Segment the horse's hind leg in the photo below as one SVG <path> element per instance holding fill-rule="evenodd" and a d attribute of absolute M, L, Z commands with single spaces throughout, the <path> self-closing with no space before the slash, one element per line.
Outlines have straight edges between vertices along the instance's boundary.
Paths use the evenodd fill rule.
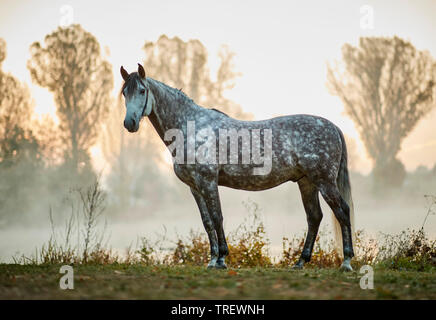
<path fill-rule="evenodd" d="M 206 203 L 203 197 L 200 193 L 195 190 L 191 188 L 191 191 L 195 199 L 199 209 L 204 227 L 207 233 L 209 240 L 210 244 L 211 258 L 207 268 L 215 268 L 216 264 L 219 254 L 218 245 L 218 241 L 217 236 L 212 219 L 209 214 Z"/>
<path fill-rule="evenodd" d="M 302 253 L 299 261 L 295 264 L 293 268 L 298 269 L 303 268 L 304 263 L 310 261 L 311 256 L 313 249 L 314 244 L 318 233 L 319 226 L 323 216 L 320 206 L 319 202 L 318 191 L 317 187 L 313 183 L 312 184 L 306 176 L 298 181 L 298 183 L 303 203 L 306 213 L 307 220 L 308 224 L 308 230 Z"/>
<path fill-rule="evenodd" d="M 350 262 L 354 254 L 352 242 L 352 236 L 350 216 L 350 210 L 348 205 L 341 195 L 337 187 L 336 183 L 332 183 L 328 184 L 324 184 L 320 186 L 320 191 L 323 197 L 332 210 L 340 225 L 341 229 L 343 244 L 344 261 L 343 262 L 341 268 L 347 271 L 352 271 L 352 266 L 351 268 Z"/>

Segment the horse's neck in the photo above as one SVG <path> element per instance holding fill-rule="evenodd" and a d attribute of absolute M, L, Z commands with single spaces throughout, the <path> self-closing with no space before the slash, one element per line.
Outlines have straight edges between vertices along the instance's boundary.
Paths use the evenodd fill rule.
<path fill-rule="evenodd" d="M 195 104 L 192 100 L 186 97 L 176 89 L 170 87 L 160 82 L 150 78 L 146 78 L 155 101 L 151 114 L 149 115 L 149 119 L 162 140 L 163 140 L 165 144 L 171 143 L 164 140 L 165 132 L 170 129 L 181 129 L 183 124 L 186 123 L 185 115 L 190 114 L 191 112 L 201 108 Z"/>

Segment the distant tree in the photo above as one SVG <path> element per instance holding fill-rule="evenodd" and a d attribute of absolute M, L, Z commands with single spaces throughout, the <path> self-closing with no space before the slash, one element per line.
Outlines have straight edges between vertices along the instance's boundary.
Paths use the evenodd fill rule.
<path fill-rule="evenodd" d="M 89 148 L 96 143 L 101 123 L 107 115 L 110 102 L 110 92 L 113 87 L 113 78 L 111 65 L 103 59 L 100 53 L 100 46 L 96 38 L 90 33 L 86 31 L 79 25 L 72 25 L 65 28 L 60 28 L 45 37 L 44 46 L 37 42 L 33 43 L 30 48 L 31 56 L 27 65 L 33 81 L 52 92 L 57 106 L 57 115 L 59 119 L 59 133 L 65 149 L 65 159 L 72 169 L 77 171 L 81 164 L 90 165 Z"/>
<path fill-rule="evenodd" d="M 421 118 L 425 116 L 434 105 L 433 101 L 435 85 L 435 62 L 428 52 L 418 51 L 412 44 L 397 37 L 390 38 L 378 37 L 362 37 L 357 48 L 347 43 L 342 48 L 343 66 L 338 65 L 334 68 L 328 65 L 328 87 L 331 93 L 338 96 L 344 104 L 346 113 L 355 123 L 369 155 L 374 160 L 374 167 L 373 172 L 376 185 L 389 187 L 402 185 L 405 175 L 404 165 L 396 158 L 403 140 L 412 130 Z"/>
<path fill-rule="evenodd" d="M 2 70 L 2 64 L 6 56 L 6 42 L 0 38 L 0 223 L 4 224 L 23 219 L 38 197 L 34 187 L 43 168 L 40 143 L 33 130 L 35 122 L 33 118 L 33 103 L 28 88 L 12 75 Z"/>
<path fill-rule="evenodd" d="M 234 54 L 225 45 L 221 48 L 219 55 L 221 62 L 215 82 L 211 79 L 208 64 L 208 52 L 202 43 L 198 40 L 190 40 L 186 42 L 177 37 L 169 38 L 165 35 L 161 35 L 156 42 L 146 42 L 144 46 L 146 57 L 144 63 L 147 75 L 171 86 L 181 89 L 198 104 L 205 107 L 218 109 L 240 119 L 249 119 L 253 116 L 244 112 L 240 106 L 224 97 L 224 90 L 231 89 L 234 85 L 234 80 L 238 74 L 234 70 L 233 60 Z"/>
<path fill-rule="evenodd" d="M 62 140 L 62 135 L 58 126 L 55 122 L 51 115 L 43 115 L 39 118 L 34 120 L 32 126 L 32 130 L 39 144 L 40 152 L 45 164 L 52 167 L 61 165 L 63 162 L 66 148 Z"/>
<path fill-rule="evenodd" d="M 6 42 L 0 38 L 0 161 L 3 167 L 15 164 L 19 161 L 28 160 L 29 163 L 38 162 L 40 158 L 39 147 L 38 143 L 31 128 L 33 112 L 33 105 L 28 88 L 14 77 L 1 69 L 2 63 L 6 57 Z"/>

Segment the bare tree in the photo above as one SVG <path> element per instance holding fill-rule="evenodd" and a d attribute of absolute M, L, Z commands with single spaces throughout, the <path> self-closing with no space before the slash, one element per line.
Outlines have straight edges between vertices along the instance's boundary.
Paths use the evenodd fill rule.
<path fill-rule="evenodd" d="M 89 148 L 96 143 L 101 122 L 107 114 L 110 101 L 110 92 L 113 87 L 113 78 L 111 65 L 103 59 L 100 53 L 100 45 L 94 36 L 79 25 L 72 25 L 66 28 L 59 27 L 56 31 L 46 36 L 44 42 L 45 46 L 38 42 L 33 43 L 30 48 L 31 56 L 27 65 L 34 82 L 49 89 L 53 93 L 57 109 L 57 115 L 59 119 L 59 133 L 66 148 L 65 158 L 74 170 L 78 170 L 80 162 L 89 165 Z"/>
<path fill-rule="evenodd" d="M 435 62 L 428 52 L 416 50 L 412 44 L 397 37 L 390 38 L 378 37 L 362 37 L 357 48 L 347 43 L 342 47 L 343 65 L 337 64 L 335 68 L 328 66 L 328 87 L 331 93 L 340 97 L 344 105 L 346 114 L 354 121 L 369 155 L 374 161 L 374 175 L 377 185 L 392 186 L 397 186 L 401 185 L 405 176 L 405 170 L 403 165 L 396 157 L 401 147 L 401 143 L 417 124 L 431 109 L 434 105 L 433 100 L 435 85 Z"/>
<path fill-rule="evenodd" d="M 205 107 L 216 108 L 233 116 L 240 119 L 249 119 L 253 116 L 244 112 L 240 106 L 224 97 L 224 91 L 233 87 L 235 77 L 240 75 L 234 71 L 233 59 L 234 54 L 224 45 L 219 52 L 221 63 L 217 73 L 217 78 L 214 82 L 210 76 L 210 72 L 208 66 L 208 52 L 202 43 L 198 40 L 190 40 L 186 42 L 177 37 L 169 39 L 166 35 L 162 35 L 156 42 L 146 42 L 144 46 L 146 57 L 144 64 L 148 75 L 171 86 L 181 89 L 198 104 Z"/>

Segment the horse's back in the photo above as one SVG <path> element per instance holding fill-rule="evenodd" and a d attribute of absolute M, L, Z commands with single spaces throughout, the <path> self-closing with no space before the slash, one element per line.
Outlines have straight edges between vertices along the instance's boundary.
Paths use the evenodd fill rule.
<path fill-rule="evenodd" d="M 287 130 L 283 130 L 282 134 L 278 134 L 278 138 L 284 147 L 285 153 L 289 151 L 292 155 L 297 166 L 301 172 L 316 179 L 321 177 L 325 178 L 332 179 L 337 175 L 342 154 L 342 145 L 339 128 L 327 119 L 321 117 L 309 115 L 295 115 L 289 117 L 283 122 L 287 123 Z M 283 131 L 289 131 L 287 134 Z"/>

